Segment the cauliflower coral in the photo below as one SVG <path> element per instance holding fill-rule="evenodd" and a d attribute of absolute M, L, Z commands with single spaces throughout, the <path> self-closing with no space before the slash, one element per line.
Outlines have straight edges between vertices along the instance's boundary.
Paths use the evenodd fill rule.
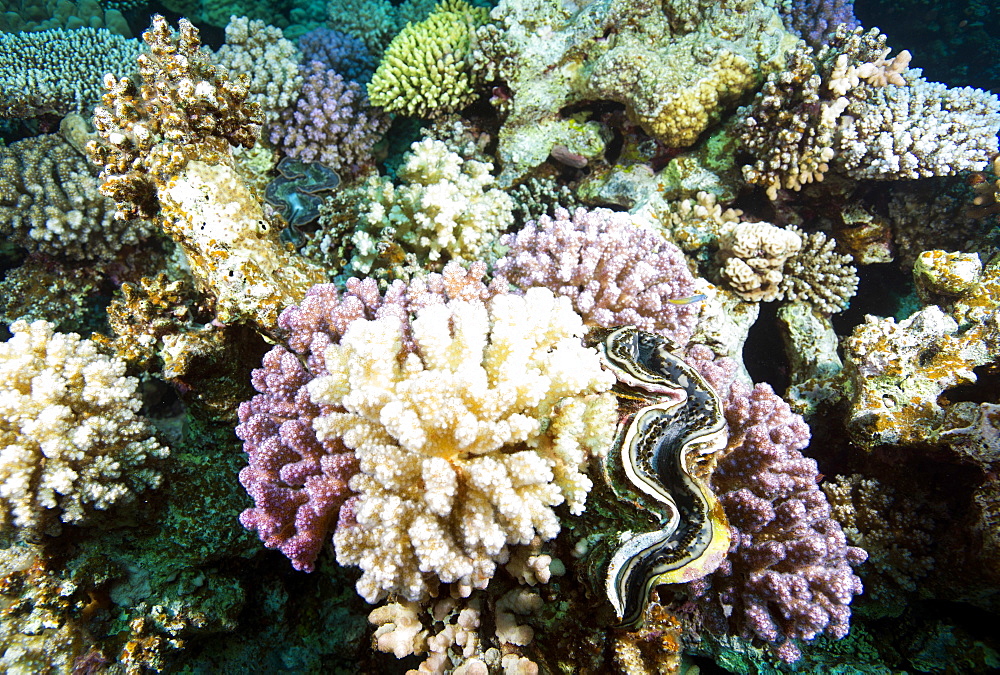
<path fill-rule="evenodd" d="M 150 465 L 152 460 L 165 457 L 170 453 L 154 439 L 152 428 L 135 413 L 141 402 L 134 396 L 138 381 L 124 375 L 125 363 L 99 353 L 96 343 L 74 334 L 55 333 L 53 325 L 45 321 L 28 322 L 21 320 L 9 326 L 13 337 L 0 345 L 0 538 L 9 538 L 15 533 L 26 539 L 57 529 L 56 515 L 66 523 L 82 521 L 90 509 L 105 510 L 115 503 L 132 500 L 135 491 L 159 485 L 160 475 Z"/>
<path fill-rule="evenodd" d="M 345 503 L 334 539 L 339 563 L 362 567 L 357 591 L 372 604 L 394 592 L 414 601 L 425 600 L 440 582 L 453 583 L 463 595 L 487 585 L 498 563 L 507 562 L 510 546 L 554 538 L 561 528 L 553 507 L 564 503 L 572 514 L 580 514 L 592 484 L 585 472 L 589 459 L 606 451 L 615 430 L 615 399 L 608 393 L 615 376 L 602 369 L 596 352 L 581 345 L 583 323 L 566 298 L 556 298 L 548 289 L 534 288 L 523 296 L 499 295 L 488 302 L 452 301 L 422 308 L 410 324 L 416 351 L 404 350 L 402 322 L 395 316 L 353 322 L 339 343 L 326 348 L 327 373 L 308 384 L 312 400 L 335 409 L 313 421 L 319 440 L 338 438 L 357 455 L 360 471 L 349 482 L 358 495 Z"/>

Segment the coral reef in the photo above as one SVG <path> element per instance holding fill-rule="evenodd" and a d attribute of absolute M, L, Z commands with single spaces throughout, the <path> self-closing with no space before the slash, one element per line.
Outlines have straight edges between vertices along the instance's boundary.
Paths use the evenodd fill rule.
<path fill-rule="evenodd" d="M 55 29 L 37 32 L 0 32 L 0 117 L 33 117 L 48 113 L 63 115 L 70 112 L 88 113 L 102 97 L 102 77 L 108 72 L 131 73 L 140 50 L 137 41 L 125 38 L 102 28 L 85 27 L 74 30 Z"/>
<path fill-rule="evenodd" d="M 320 62 L 327 69 L 332 69 L 348 80 L 366 84 L 371 78 L 377 64 L 362 40 L 350 34 L 323 27 L 304 33 L 298 40 L 298 46 L 302 53 L 302 63 Z"/>
<path fill-rule="evenodd" d="M 512 222 L 512 200 L 506 193 L 496 187 L 490 163 L 464 159 L 451 152 L 442 141 L 427 140 L 414 143 L 396 175 L 404 184 L 396 186 L 391 180 L 375 177 L 366 184 L 364 197 L 359 208 L 361 221 L 352 238 L 355 246 L 354 259 L 350 262 L 353 270 L 365 273 L 370 272 L 381 238 L 389 238 L 406 251 L 417 253 L 432 263 L 440 264 L 450 259 L 471 261 L 488 256 L 496 237 Z"/>
<path fill-rule="evenodd" d="M 133 500 L 137 491 L 158 487 L 161 478 L 154 461 L 168 456 L 169 450 L 158 443 L 150 426 L 135 414 L 141 402 L 135 396 L 137 380 L 124 376 L 124 362 L 101 355 L 96 344 L 75 334 L 56 333 L 46 321 L 16 322 L 9 327 L 14 337 L 0 345 L 0 437 L 3 443 L 0 466 L 0 538 L 32 539 L 59 531 L 59 521 L 76 524 L 99 510 Z"/>
<path fill-rule="evenodd" d="M 228 71 L 233 78 L 244 73 L 249 79 L 247 100 L 260 106 L 265 124 L 273 122 L 281 111 L 292 103 L 298 95 L 304 81 L 299 72 L 299 64 L 302 60 L 302 54 L 292 42 L 284 38 L 282 31 L 261 21 L 234 16 L 225 28 L 226 42 L 215 54 L 214 62 Z"/>
<path fill-rule="evenodd" d="M 662 333 L 683 346 L 690 338 L 699 312 L 696 304 L 683 304 L 695 294 L 694 281 L 679 250 L 653 231 L 642 219 L 602 209 L 590 211 L 581 208 L 572 213 L 557 207 L 554 219 L 544 215 L 536 222 L 530 222 L 516 234 L 501 236 L 500 243 L 509 249 L 495 265 L 497 279 L 524 289 L 539 286 L 571 299 L 575 310 L 590 324 L 600 326 L 633 325 L 643 330 Z"/>
<path fill-rule="evenodd" d="M 425 307 L 409 322 L 414 348 L 404 356 L 403 324 L 397 316 L 351 323 L 341 340 L 324 351 L 328 375 L 315 378 L 307 387 L 316 403 L 336 407 L 313 422 L 319 440 L 339 439 L 357 455 L 360 471 L 349 483 L 360 494 L 344 507 L 334 540 L 339 563 L 363 568 L 357 591 L 371 603 L 393 592 L 413 601 L 425 600 L 441 582 L 454 583 L 463 595 L 487 586 L 498 563 L 507 562 L 510 546 L 554 538 L 561 528 L 553 507 L 563 504 L 575 515 L 583 510 L 591 482 L 585 472 L 589 460 L 607 450 L 614 416 L 613 399 L 599 394 L 611 387 L 613 377 L 601 368 L 595 352 L 585 349 L 576 338 L 584 328 L 567 301 L 537 287 L 520 296 L 500 294 L 487 303 L 459 301 Z"/>
<path fill-rule="evenodd" d="M 725 411 L 730 430 L 729 445 L 710 482 L 719 497 L 733 530 L 733 545 L 720 569 L 704 581 L 691 582 L 699 601 L 720 625 L 728 624 L 739 634 L 771 644 L 782 661 L 796 661 L 801 655 L 796 639 L 810 641 L 825 633 L 841 639 L 847 634 L 851 599 L 862 592 L 861 582 L 850 569 L 868 557 L 862 549 L 848 546 L 840 524 L 831 518 L 830 507 L 816 480 L 818 472 L 815 460 L 804 458 L 800 452 L 809 442 L 809 427 L 766 385 L 758 385 L 752 390 L 738 382 L 732 384 Z"/>
<path fill-rule="evenodd" d="M 874 29 L 866 33 L 840 26 L 830 41 L 818 53 L 802 44 L 789 54 L 785 70 L 770 75 L 761 92 L 740 113 L 739 133 L 747 149 L 759 159 L 742 169 L 748 182 L 764 186 L 771 200 L 776 198 L 778 189 L 800 190 L 805 184 L 821 181 L 832 166 L 854 178 L 894 179 L 952 175 L 962 170 L 984 168 L 984 158 L 995 152 L 1000 124 L 1000 102 L 994 95 L 971 88 L 952 88 L 922 79 L 920 69 L 908 69 L 910 55 L 906 50 L 887 61 L 886 37 Z"/>
<path fill-rule="evenodd" d="M 291 106 L 281 111 L 280 120 L 275 120 L 269 127 L 269 140 L 287 156 L 307 163 L 318 162 L 334 170 L 343 172 L 346 178 L 358 174 L 373 164 L 373 148 L 388 128 L 388 119 L 381 111 L 370 106 L 357 82 L 349 81 L 333 70 L 328 70 L 318 62 L 313 62 L 310 67 L 302 69 L 304 80 L 300 94 Z"/>
<path fill-rule="evenodd" d="M 323 280 L 322 271 L 285 251 L 261 206 L 233 168 L 230 145 L 252 147 L 260 130 L 259 106 L 247 101 L 249 94 L 245 75 L 233 81 L 223 77 L 200 47 L 197 31 L 189 22 L 181 20 L 179 36 L 175 36 L 163 17 L 154 17 L 153 27 L 142 36 L 151 49 L 137 60 L 144 85 L 140 90 L 130 79 L 106 78 L 107 93 L 93 120 L 102 139 L 88 147 L 95 162 L 103 166 L 101 191 L 115 200 L 122 216 L 160 217 L 162 226 L 183 249 L 198 281 L 216 296 L 218 316 L 224 322 L 251 320 L 266 330 L 274 327 L 280 310 L 302 297 L 309 286 Z"/>
<path fill-rule="evenodd" d="M 367 87 L 368 94 L 373 104 L 384 108 L 388 112 L 396 112 L 418 117 L 434 117 L 457 111 L 469 104 L 476 95 L 474 78 L 468 59 L 472 37 L 477 27 L 487 22 L 486 9 L 471 6 L 463 0 L 445 0 L 423 22 L 407 25 L 390 43 Z"/>
<path fill-rule="evenodd" d="M 116 220 L 114 203 L 100 192 L 95 168 L 84 157 L 58 134 L 48 134 L 21 140 L 6 147 L 0 146 L 0 233 L 32 252 L 41 252 L 68 260 L 91 259 L 110 259 L 124 246 L 136 244 L 152 234 L 152 224 L 140 219 Z"/>

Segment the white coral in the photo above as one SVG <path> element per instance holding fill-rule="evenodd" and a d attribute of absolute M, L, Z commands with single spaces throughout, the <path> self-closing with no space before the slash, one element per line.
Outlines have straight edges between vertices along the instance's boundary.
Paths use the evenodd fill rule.
<path fill-rule="evenodd" d="M 552 507 L 565 503 L 572 513 L 581 513 L 591 483 L 584 472 L 589 458 L 605 450 L 614 432 L 615 402 L 606 392 L 614 382 L 614 375 L 602 370 L 596 353 L 581 344 L 583 325 L 566 298 L 555 298 L 548 289 L 534 288 L 523 296 L 500 295 L 489 303 L 455 301 L 422 309 L 411 323 L 416 352 L 403 357 L 401 326 L 396 317 L 354 322 L 339 344 L 329 347 L 325 358 L 330 375 L 313 379 L 308 388 L 314 401 L 337 409 L 313 423 L 320 439 L 338 436 L 357 454 L 361 470 L 350 483 L 361 499 L 354 509 L 358 527 L 339 527 L 334 539 L 339 563 L 363 568 L 358 592 L 373 604 L 391 592 L 419 602 L 426 599 L 439 581 L 456 583 L 462 593 L 487 586 L 497 564 L 508 560 L 508 546 L 553 538 L 561 527 Z"/>
<path fill-rule="evenodd" d="M 168 450 L 156 441 L 151 428 L 135 413 L 141 403 L 135 396 L 137 379 L 124 376 L 125 363 L 100 354 L 95 343 L 78 335 L 55 333 L 51 323 L 17 321 L 9 327 L 14 337 L 0 345 L 0 535 L 8 536 L 18 529 L 34 534 L 51 526 L 57 513 L 63 522 L 81 521 L 90 509 L 106 509 L 116 502 L 131 500 L 134 491 L 159 485 L 160 475 L 149 466 L 150 459 L 166 457 Z"/>

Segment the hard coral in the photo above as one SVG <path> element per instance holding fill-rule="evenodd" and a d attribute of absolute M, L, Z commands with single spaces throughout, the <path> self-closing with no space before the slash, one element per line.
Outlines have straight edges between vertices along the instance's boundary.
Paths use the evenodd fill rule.
<path fill-rule="evenodd" d="M 457 301 L 425 307 L 409 322 L 414 351 L 405 349 L 404 323 L 395 317 L 353 322 L 341 340 L 324 352 L 328 375 L 314 379 L 307 387 L 315 402 L 336 408 L 314 420 L 317 438 L 353 448 L 361 468 L 349 485 L 361 495 L 347 504 L 334 539 L 339 563 L 363 568 L 357 591 L 371 603 L 395 592 L 411 600 L 424 601 L 441 582 L 454 583 L 463 595 L 487 586 L 497 564 L 508 560 L 510 546 L 554 538 L 561 528 L 553 507 L 565 503 L 571 513 L 582 513 L 591 482 L 584 472 L 590 457 L 606 451 L 614 425 L 614 399 L 600 394 L 613 384 L 613 375 L 601 369 L 597 354 L 581 345 L 582 323 L 566 301 L 543 289 L 530 289 L 524 296 L 498 295 L 489 302 Z"/>
<path fill-rule="evenodd" d="M 471 103 L 476 94 L 471 66 L 466 61 L 470 51 L 471 40 L 477 27 L 485 23 L 489 15 L 484 8 L 471 6 L 463 0 L 444 0 L 426 20 L 416 24 L 408 24 L 390 43 L 368 86 L 368 93 L 373 104 L 384 107 L 388 112 L 397 112 L 418 117 L 432 117 L 456 111 Z"/>
<path fill-rule="evenodd" d="M 726 405 L 726 417 L 731 433 L 727 450 L 718 465 L 710 483 L 721 501 L 734 534 L 728 558 L 712 576 L 691 585 L 716 628 L 771 643 L 780 659 L 791 662 L 801 657 L 794 639 L 812 640 L 824 633 L 839 639 L 848 634 L 851 598 L 862 591 L 861 582 L 850 569 L 868 557 L 862 549 L 848 546 L 840 524 L 831 518 L 830 505 L 817 483 L 818 470 L 815 460 L 803 457 L 800 451 L 809 443 L 809 427 L 765 384 L 751 390 L 739 382 L 733 384 Z"/>
<path fill-rule="evenodd" d="M 311 287 L 302 302 L 283 311 L 278 323 L 287 343 L 273 348 L 265 357 L 261 368 L 253 371 L 252 382 L 258 394 L 240 405 L 236 433 L 243 441 L 250 465 L 240 471 L 240 481 L 256 502 L 239 517 L 245 527 L 258 532 L 265 545 L 285 553 L 297 570 L 311 571 L 326 538 L 333 532 L 342 503 L 353 494 L 346 482 L 358 469 L 354 454 L 337 439 L 318 440 L 312 427 L 313 420 L 333 409 L 313 400 L 306 385 L 314 378 L 329 374 L 325 349 L 339 341 L 354 321 L 392 316 L 406 320 L 405 350 L 416 348 L 409 334 L 408 318 L 417 308 L 446 302 L 449 298 L 484 301 L 494 293 L 481 280 L 486 268 L 481 262 L 468 271 L 453 263 L 446 267 L 443 274 L 433 274 L 408 286 L 398 281 L 382 295 L 373 280 L 348 279 L 346 292 L 341 295 L 331 283 Z"/>
<path fill-rule="evenodd" d="M 88 145 L 93 160 L 104 166 L 102 191 L 116 200 L 120 215 L 144 214 L 161 216 L 161 224 L 180 246 L 198 283 L 215 295 L 219 319 L 224 322 L 252 321 L 265 331 L 273 329 L 281 309 L 300 299 L 308 287 L 324 279 L 323 271 L 286 251 L 260 203 L 234 167 L 230 146 L 253 147 L 260 130 L 259 105 L 249 102 L 246 77 L 228 80 L 210 62 L 209 54 L 200 48 L 197 30 L 182 18 L 179 37 L 175 37 L 163 17 L 155 15 L 152 28 L 143 35 L 151 50 L 138 59 L 144 85 L 139 89 L 130 80 L 108 77 L 104 106 L 95 110 L 95 125 L 103 141 Z"/>
<path fill-rule="evenodd" d="M 269 126 L 269 140 L 287 156 L 307 163 L 318 162 L 334 170 L 343 172 L 346 178 L 356 175 L 373 164 L 373 149 L 388 128 L 388 119 L 380 110 L 369 105 L 358 84 L 344 79 L 341 75 L 316 61 L 301 70 L 305 79 L 299 96 L 291 106 L 281 112 L 280 119 Z"/>
<path fill-rule="evenodd" d="M 540 286 L 571 299 L 575 310 L 590 324 L 606 327 L 627 324 L 666 335 L 683 345 L 690 339 L 698 314 L 697 304 L 674 304 L 695 295 L 694 280 L 680 251 L 637 217 L 604 209 L 578 209 L 572 213 L 557 207 L 554 218 L 543 216 L 515 234 L 502 235 L 501 244 L 508 247 L 506 255 L 495 263 L 498 280 L 512 283 L 523 289 Z"/>
<path fill-rule="evenodd" d="M 88 161 L 58 134 L 46 134 L 18 141 L 6 147 L 0 145 L 0 233 L 32 252 L 40 252 L 67 260 L 110 259 L 124 246 L 137 243 L 152 234 L 152 226 L 148 221 L 115 219 L 115 203 L 101 194 L 95 170 Z"/>
<path fill-rule="evenodd" d="M 152 429 L 136 413 L 141 403 L 135 395 L 138 380 L 124 376 L 125 363 L 102 355 L 93 341 L 81 339 L 79 335 L 55 333 L 50 323 L 17 321 L 9 327 L 14 337 L 0 345 L 0 538 L 16 536 L 27 539 L 58 530 L 58 520 L 69 523 L 82 521 L 94 511 L 134 499 L 135 492 L 160 485 L 160 475 L 153 466 L 170 452 L 155 440 Z"/>

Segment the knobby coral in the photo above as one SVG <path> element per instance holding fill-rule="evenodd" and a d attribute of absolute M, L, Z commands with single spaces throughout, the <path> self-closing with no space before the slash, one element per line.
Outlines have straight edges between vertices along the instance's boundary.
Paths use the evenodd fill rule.
<path fill-rule="evenodd" d="M 58 519 L 69 524 L 84 520 L 94 509 L 101 510 L 133 499 L 136 492 L 158 486 L 161 479 L 154 462 L 170 454 L 167 448 L 158 443 L 150 426 L 135 414 L 142 402 L 135 396 L 138 380 L 125 376 L 125 362 L 102 355 L 94 341 L 81 339 L 79 335 L 56 333 L 50 323 L 17 321 L 9 327 L 14 337 L 0 345 L 0 538 L 18 537 L 29 539 L 58 530 Z"/>
<path fill-rule="evenodd" d="M 605 392 L 613 383 L 613 375 L 601 369 L 597 353 L 582 346 L 583 324 L 566 299 L 554 297 L 547 289 L 531 289 L 522 296 L 501 293 L 488 302 L 453 301 L 424 307 L 409 323 L 414 351 L 404 349 L 404 323 L 397 317 L 354 321 L 338 344 L 327 347 L 324 357 L 329 374 L 312 380 L 307 389 L 317 403 L 336 408 L 313 421 L 317 437 L 326 443 L 337 439 L 356 454 L 361 470 L 349 483 L 360 495 L 345 504 L 334 539 L 339 563 L 362 568 L 357 591 L 371 603 L 395 592 L 411 600 L 425 600 L 441 582 L 454 583 L 462 595 L 487 585 L 498 563 L 507 562 L 510 546 L 554 538 L 561 528 L 553 507 L 565 504 L 571 513 L 581 513 L 592 481 L 584 474 L 590 457 L 605 452 L 614 428 L 615 403 Z"/>
<path fill-rule="evenodd" d="M 571 214 L 566 209 L 556 208 L 554 218 L 543 216 L 527 225 L 517 233 L 501 236 L 501 244 L 508 247 L 506 255 L 495 263 L 497 278 L 524 288 L 542 286 L 571 299 L 575 310 L 590 324 L 607 327 L 627 324 L 666 335 L 683 345 L 690 339 L 698 314 L 697 304 L 676 304 L 694 295 L 694 279 L 680 250 L 657 233 L 639 217 L 603 209 L 588 210 L 580 208 Z"/>

